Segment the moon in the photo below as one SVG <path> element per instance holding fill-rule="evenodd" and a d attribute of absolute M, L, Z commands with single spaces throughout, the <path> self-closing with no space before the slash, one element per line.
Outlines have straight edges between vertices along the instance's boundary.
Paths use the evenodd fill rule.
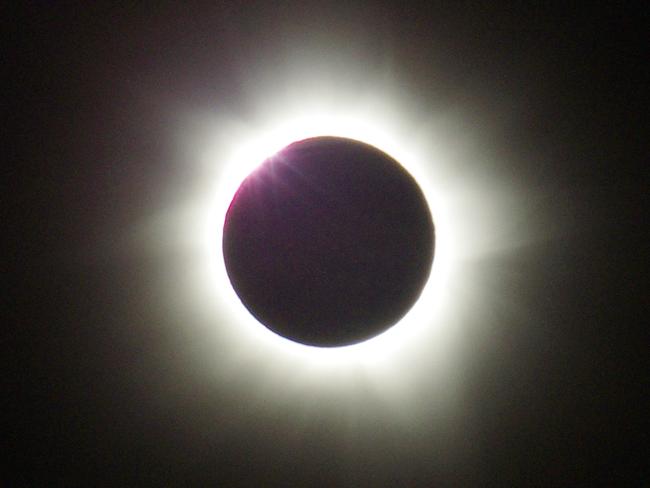
<path fill-rule="evenodd" d="M 395 159 L 378 149 L 361 141 L 340 137 L 320 136 L 294 142 L 267 159 L 241 182 L 226 213 L 222 242 L 224 262 L 230 283 L 244 306 L 257 321 L 276 334 L 297 343 L 319 347 L 338 347 L 361 343 L 382 333 L 398 322 L 417 301 L 431 273 L 435 243 L 434 223 L 425 197 L 417 182 Z"/>

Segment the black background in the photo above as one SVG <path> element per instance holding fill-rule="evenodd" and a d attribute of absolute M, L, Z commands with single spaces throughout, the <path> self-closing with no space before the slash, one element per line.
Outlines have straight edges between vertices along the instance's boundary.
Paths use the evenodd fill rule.
<path fill-rule="evenodd" d="M 155 7 L 72 3 L 21 9 L 3 6 L 3 61 L 8 73 L 2 98 L 4 119 L 3 214 L 5 309 L 2 332 L 3 424 L 2 479 L 7 486 L 103 485 L 336 486 L 475 486 L 642 485 L 648 482 L 647 459 L 637 442 L 648 443 L 643 394 L 648 392 L 645 333 L 647 294 L 646 250 L 641 234 L 647 223 L 647 12 L 621 7 L 553 10 L 541 4 L 493 7 L 488 3 L 461 2 L 448 9 L 410 3 L 352 3 L 246 2 L 199 7 L 157 3 Z M 461 111 L 470 129 L 482 131 L 485 124 L 515 185 L 526 185 L 539 196 L 529 221 L 552 222 L 563 231 L 481 263 L 487 276 L 503 265 L 523 276 L 517 293 L 500 299 L 525 311 L 521 319 L 505 323 L 487 344 L 479 337 L 467 347 L 483 353 L 469 356 L 458 376 L 464 411 L 444 440 L 426 423 L 399 434 L 378 423 L 347 443 L 318 414 L 295 441 L 298 423 L 278 409 L 249 408 L 241 402 L 254 383 L 246 373 L 229 389 L 210 388 L 188 373 L 192 348 L 162 327 L 157 305 L 163 299 L 150 290 L 153 257 L 122 252 L 121 230 L 157 212 L 160 192 L 183 182 L 184 169 L 174 165 L 174 135 L 169 113 L 176 106 L 199 110 L 209 106 L 245 117 L 256 109 L 243 88 L 298 49 L 302 59 L 327 64 L 330 77 L 355 84 L 359 72 L 376 73 L 388 67 L 403 94 L 415 105 Z M 282 86 L 268 86 L 269 98 Z"/>

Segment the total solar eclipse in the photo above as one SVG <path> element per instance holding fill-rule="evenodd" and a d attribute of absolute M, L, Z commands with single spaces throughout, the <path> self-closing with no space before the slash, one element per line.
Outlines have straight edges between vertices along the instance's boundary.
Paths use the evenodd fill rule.
<path fill-rule="evenodd" d="M 398 322 L 416 302 L 429 276 L 433 260 L 435 236 L 433 221 L 424 194 L 413 177 L 393 158 L 376 148 L 359 141 L 338 137 L 316 137 L 292 143 L 266 160 L 241 183 L 226 214 L 223 232 L 223 254 L 228 277 L 241 302 L 258 321 L 273 332 L 295 342 L 318 347 L 340 347 L 365 341 L 385 331 Z"/>

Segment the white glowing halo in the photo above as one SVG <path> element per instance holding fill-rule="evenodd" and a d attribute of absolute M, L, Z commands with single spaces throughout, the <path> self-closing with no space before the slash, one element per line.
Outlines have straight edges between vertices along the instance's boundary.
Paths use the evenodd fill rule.
<path fill-rule="evenodd" d="M 526 220 L 530 195 L 500 171 L 490 152 L 487 140 L 479 132 L 468 130 L 464 119 L 452 113 L 437 114 L 424 107 L 404 106 L 390 89 L 376 87 L 357 101 L 339 95 L 336 102 L 298 88 L 278 99 L 251 96 L 256 109 L 244 119 L 242 115 L 216 111 L 202 115 L 193 110 L 178 122 L 178 166 L 180 173 L 161 202 L 160 211 L 138 229 L 138 235 L 145 240 L 148 253 L 157 256 L 158 285 L 166 298 L 163 323 L 192 341 L 197 370 L 219 385 L 237 388 L 244 373 L 256 385 L 250 392 L 264 401 L 276 401 L 294 393 L 304 399 L 330 392 L 351 402 L 363 397 L 362 390 L 377 392 L 386 402 L 396 402 L 405 414 L 417 406 L 409 400 L 419 396 L 419 388 L 426 383 L 426 392 L 436 391 L 437 399 L 454 394 L 456 367 L 463 357 L 466 338 L 480 328 L 487 329 L 499 318 L 495 308 L 509 290 L 476 263 L 490 262 L 491 257 L 528 243 L 537 231 Z M 288 144 L 311 136 L 343 136 L 373 145 L 398 161 L 418 181 L 430 208 L 436 231 L 434 259 L 430 277 L 418 301 L 400 322 L 378 336 L 359 344 L 336 348 L 317 348 L 294 343 L 271 332 L 250 315 L 233 290 L 224 267 L 221 243 L 225 213 L 238 186 L 255 167 Z M 429 402 L 419 403 L 425 413 Z"/>
<path fill-rule="evenodd" d="M 339 366 L 348 363 L 364 363 L 389 356 L 400 349 L 404 342 L 418 341 L 424 330 L 439 326 L 435 320 L 439 303 L 445 295 L 445 282 L 449 272 L 451 257 L 450 233 L 443 203 L 427 171 L 431 161 L 424 164 L 415 150 L 397 140 L 389 125 L 380 123 L 379 119 L 347 113 L 312 113 L 305 115 L 296 115 L 282 121 L 273 121 L 267 126 L 246 135 L 232 147 L 226 163 L 221 165 L 212 193 L 215 198 L 203 219 L 204 255 L 213 273 L 205 287 L 212 290 L 222 306 L 233 319 L 230 324 L 242 338 L 258 349 L 273 354 L 289 355 L 311 364 L 335 363 Z M 255 320 L 245 308 L 234 291 L 227 275 L 221 249 L 222 233 L 226 212 L 238 187 L 246 176 L 267 158 L 292 142 L 311 137 L 327 135 L 345 137 L 361 141 L 378 148 L 397 160 L 416 180 L 423 191 L 433 217 L 436 233 L 434 261 L 430 276 L 418 300 L 402 320 L 381 334 L 361 343 L 343 347 L 323 348 L 303 345 L 277 335 Z M 217 158 L 223 158 L 223 151 L 221 147 L 209 155 L 218 166 Z"/>

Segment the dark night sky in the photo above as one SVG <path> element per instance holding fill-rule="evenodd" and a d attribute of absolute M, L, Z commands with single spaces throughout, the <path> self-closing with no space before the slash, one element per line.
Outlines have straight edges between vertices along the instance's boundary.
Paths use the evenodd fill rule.
<path fill-rule="evenodd" d="M 454 2 L 454 8 L 349 1 L 335 7 L 324 2 L 242 2 L 202 8 L 160 3 L 155 7 L 61 3 L 59 7 L 3 8 L 3 60 L 10 73 L 3 94 L 5 153 L 3 192 L 6 297 L 2 333 L 2 485 L 13 486 L 546 486 L 643 485 L 649 482 L 647 459 L 635 445 L 648 440 L 643 393 L 648 391 L 645 331 L 648 279 L 642 229 L 647 222 L 647 109 L 643 101 L 648 84 L 647 13 L 626 8 L 552 10 L 545 6 L 492 7 L 491 3 Z M 201 346 L 199 334 L 188 334 L 188 316 L 159 290 L 167 258 L 131 243 L 128 231 L 158 215 L 178 189 L 193 181 L 192 168 L 178 163 L 178 113 L 213 112 L 246 121 L 256 116 L 256 96 L 287 97 L 284 77 L 295 59 L 310 76 L 363 93 L 368 80 L 388 77 L 406 112 L 451 115 L 477 140 L 485 141 L 485 155 L 461 166 L 469 177 L 501 178 L 526 197 L 520 228 L 536 238 L 467 263 L 476 289 L 505 291 L 485 302 L 458 299 L 459 313 L 491 325 L 464 339 L 464 354 L 449 380 L 455 403 L 447 410 L 435 409 L 435 391 L 426 384 L 428 362 L 401 368 L 404 384 L 418 385 L 405 400 L 418 414 L 400 424 L 400 402 L 383 406 L 360 386 L 343 398 L 326 385 L 316 398 L 303 399 L 321 387 L 312 383 L 307 390 L 265 384 L 264 364 L 221 361 L 231 369 L 211 376 L 195 357 Z M 229 358 L 226 342 L 212 354 Z"/>

